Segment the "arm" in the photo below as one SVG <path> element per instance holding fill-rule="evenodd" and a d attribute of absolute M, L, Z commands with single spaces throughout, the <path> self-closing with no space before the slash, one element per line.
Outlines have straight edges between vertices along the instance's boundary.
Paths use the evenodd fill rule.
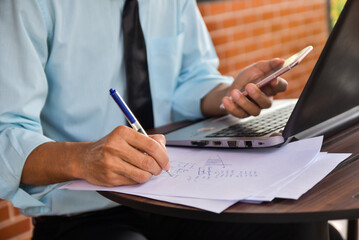
<path fill-rule="evenodd" d="M 159 175 L 163 170 L 169 170 L 170 165 L 165 146 L 165 138 L 161 135 L 154 135 L 150 138 L 139 133 L 130 128 L 124 126 L 120 126 L 103 138 L 95 142 L 51 142 L 42 144 L 32 151 L 26 161 L 22 174 L 21 181 L 26 184 L 33 185 L 43 185 L 57 183 L 77 179 L 84 179 L 93 184 L 105 186 L 113 186 L 126 185 L 146 182 L 154 175 Z"/>
<path fill-rule="evenodd" d="M 47 35 L 46 26 L 41 16 L 40 10 L 37 5 L 30 1 L 0 1 L 0 73 L 0 163 L 1 167 L 0 182 L 0 198 L 11 200 L 16 207 L 25 208 L 30 206 L 39 207 L 44 207 L 43 203 L 39 201 L 40 197 L 34 197 L 21 187 L 20 182 L 21 173 L 26 159 L 30 152 L 39 145 L 52 140 L 43 135 L 40 120 L 40 112 L 46 100 L 47 90 L 47 83 L 44 68 L 47 57 Z"/>
<path fill-rule="evenodd" d="M 179 48 L 182 50 L 181 67 L 179 75 L 177 79 L 177 86 L 174 93 L 173 100 L 173 112 L 174 120 L 193 119 L 204 117 L 204 113 L 201 108 L 201 99 L 205 97 L 207 93 L 216 88 L 216 91 L 213 92 L 216 97 L 211 97 L 214 101 L 221 96 L 225 96 L 225 92 L 222 93 L 216 92 L 224 89 L 218 86 L 222 84 L 229 86 L 233 81 L 233 78 L 221 75 L 217 70 L 218 64 L 218 58 L 215 52 L 211 39 L 198 9 L 195 1 L 191 0 L 184 1 L 181 11 L 180 30 L 184 35 L 183 45 Z"/>
<path fill-rule="evenodd" d="M 219 116 L 229 113 L 239 117 L 245 117 L 249 115 L 258 115 L 261 109 L 270 107 L 272 101 L 271 97 L 277 93 L 285 90 L 287 86 L 286 81 L 279 78 L 267 86 L 260 90 L 250 82 L 279 65 L 283 64 L 283 60 L 275 59 L 268 61 L 262 61 L 254 64 L 242 70 L 234 81 L 231 77 L 222 76 L 217 70 L 218 64 L 218 60 L 208 32 L 194 1 L 189 0 L 182 6 L 181 29 L 185 33 L 184 44 L 182 47 L 182 64 L 178 81 L 173 100 L 173 114 L 176 120 L 200 118 L 206 116 Z M 242 97 L 239 90 L 245 87 L 251 100 L 247 97 Z M 225 110 L 219 108 L 222 102 L 225 106 Z M 232 96 L 233 101 L 227 97 Z"/>
<path fill-rule="evenodd" d="M 108 186 L 146 181 L 153 174 L 157 174 L 163 169 L 168 170 L 168 156 L 163 145 L 164 139 L 160 136 L 155 136 L 148 138 L 126 127 L 118 127 L 108 135 L 98 141 L 77 143 L 61 142 L 55 142 L 44 135 L 40 116 L 48 97 L 48 81 L 45 73 L 48 57 L 48 44 L 51 40 L 48 33 L 48 29 L 53 29 L 43 19 L 41 7 L 37 5 L 38 1 L 0 1 L 0 53 L 0 102 L 0 163 L 1 167 L 0 182 L 0 197 L 12 201 L 16 207 L 44 213 L 50 200 L 44 196 L 58 185 L 45 185 L 81 178 L 93 183 L 99 183 Z M 142 154 L 147 151 L 148 155 Z M 43 185 L 38 187 L 33 185 Z"/>

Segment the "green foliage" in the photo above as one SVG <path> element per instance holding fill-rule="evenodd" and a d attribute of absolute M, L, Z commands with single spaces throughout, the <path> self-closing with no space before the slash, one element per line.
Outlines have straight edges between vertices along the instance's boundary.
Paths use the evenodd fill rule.
<path fill-rule="evenodd" d="M 330 13 L 331 25 L 333 28 L 335 24 L 346 2 L 346 0 L 330 0 Z"/>

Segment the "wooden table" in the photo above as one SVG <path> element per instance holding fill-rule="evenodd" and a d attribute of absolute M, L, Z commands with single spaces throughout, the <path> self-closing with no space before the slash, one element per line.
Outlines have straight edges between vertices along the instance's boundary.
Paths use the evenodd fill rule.
<path fill-rule="evenodd" d="M 359 160 L 359 123 L 358 123 L 326 139 L 323 144 L 322 151 L 334 153 L 353 153 L 350 157 L 343 162 L 331 173 L 298 200 L 276 199 L 271 202 L 260 204 L 237 203 L 220 214 L 213 213 L 189 207 L 130 195 L 112 192 L 99 192 L 104 196 L 114 201 L 136 209 L 165 215 L 186 218 L 231 222 L 262 223 L 317 222 L 319 226 L 324 226 L 328 220 L 341 219 L 350 219 L 349 223 L 348 240 L 357 239 L 357 220 L 359 217 Z M 168 126 L 154 130 L 162 133 L 168 131 Z M 323 235 L 322 239 L 327 239 L 326 231 L 323 227 Z M 173 127 L 179 127 L 183 125 L 177 125 Z"/>

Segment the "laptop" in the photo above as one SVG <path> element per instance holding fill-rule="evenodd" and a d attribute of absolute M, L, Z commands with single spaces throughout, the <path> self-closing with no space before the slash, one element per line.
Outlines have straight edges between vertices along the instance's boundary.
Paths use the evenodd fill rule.
<path fill-rule="evenodd" d="M 298 99 L 275 100 L 271 108 L 263 110 L 260 116 L 241 119 L 228 115 L 218 118 L 205 119 L 185 127 L 166 134 L 167 146 L 181 146 L 227 148 L 259 148 L 279 146 L 293 139 L 300 139 L 322 135 L 327 137 L 359 121 L 359 29 L 357 25 L 359 21 L 359 0 L 348 0 L 309 78 L 303 91 Z"/>

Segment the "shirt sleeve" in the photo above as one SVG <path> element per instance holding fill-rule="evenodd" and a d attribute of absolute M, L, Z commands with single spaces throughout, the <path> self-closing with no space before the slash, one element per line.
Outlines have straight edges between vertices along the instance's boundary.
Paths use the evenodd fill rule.
<path fill-rule="evenodd" d="M 233 78 L 221 75 L 217 70 L 219 61 L 209 34 L 196 4 L 195 0 L 187 0 L 182 8 L 181 25 L 181 29 L 184 34 L 182 64 L 181 70 L 177 82 L 177 86 L 174 94 L 172 106 L 172 115 L 174 120 L 177 121 L 185 119 L 194 119 L 203 117 L 200 107 L 201 99 L 216 86 L 222 83 L 233 83 Z"/>
<path fill-rule="evenodd" d="M 40 201 L 42 196 L 55 187 L 55 185 L 34 188 L 30 194 L 29 187 L 20 184 L 21 175 L 25 161 L 34 148 L 46 142 L 53 141 L 43 135 L 40 120 L 41 111 L 45 103 L 48 89 L 45 71 L 46 61 L 48 57 L 47 39 L 48 31 L 40 7 L 36 1 L 6 0 L 0 2 L 0 100 L 0 198 L 9 200 L 17 207 L 23 209 L 34 207 L 40 208 L 39 212 L 46 211 L 44 203 Z"/>

